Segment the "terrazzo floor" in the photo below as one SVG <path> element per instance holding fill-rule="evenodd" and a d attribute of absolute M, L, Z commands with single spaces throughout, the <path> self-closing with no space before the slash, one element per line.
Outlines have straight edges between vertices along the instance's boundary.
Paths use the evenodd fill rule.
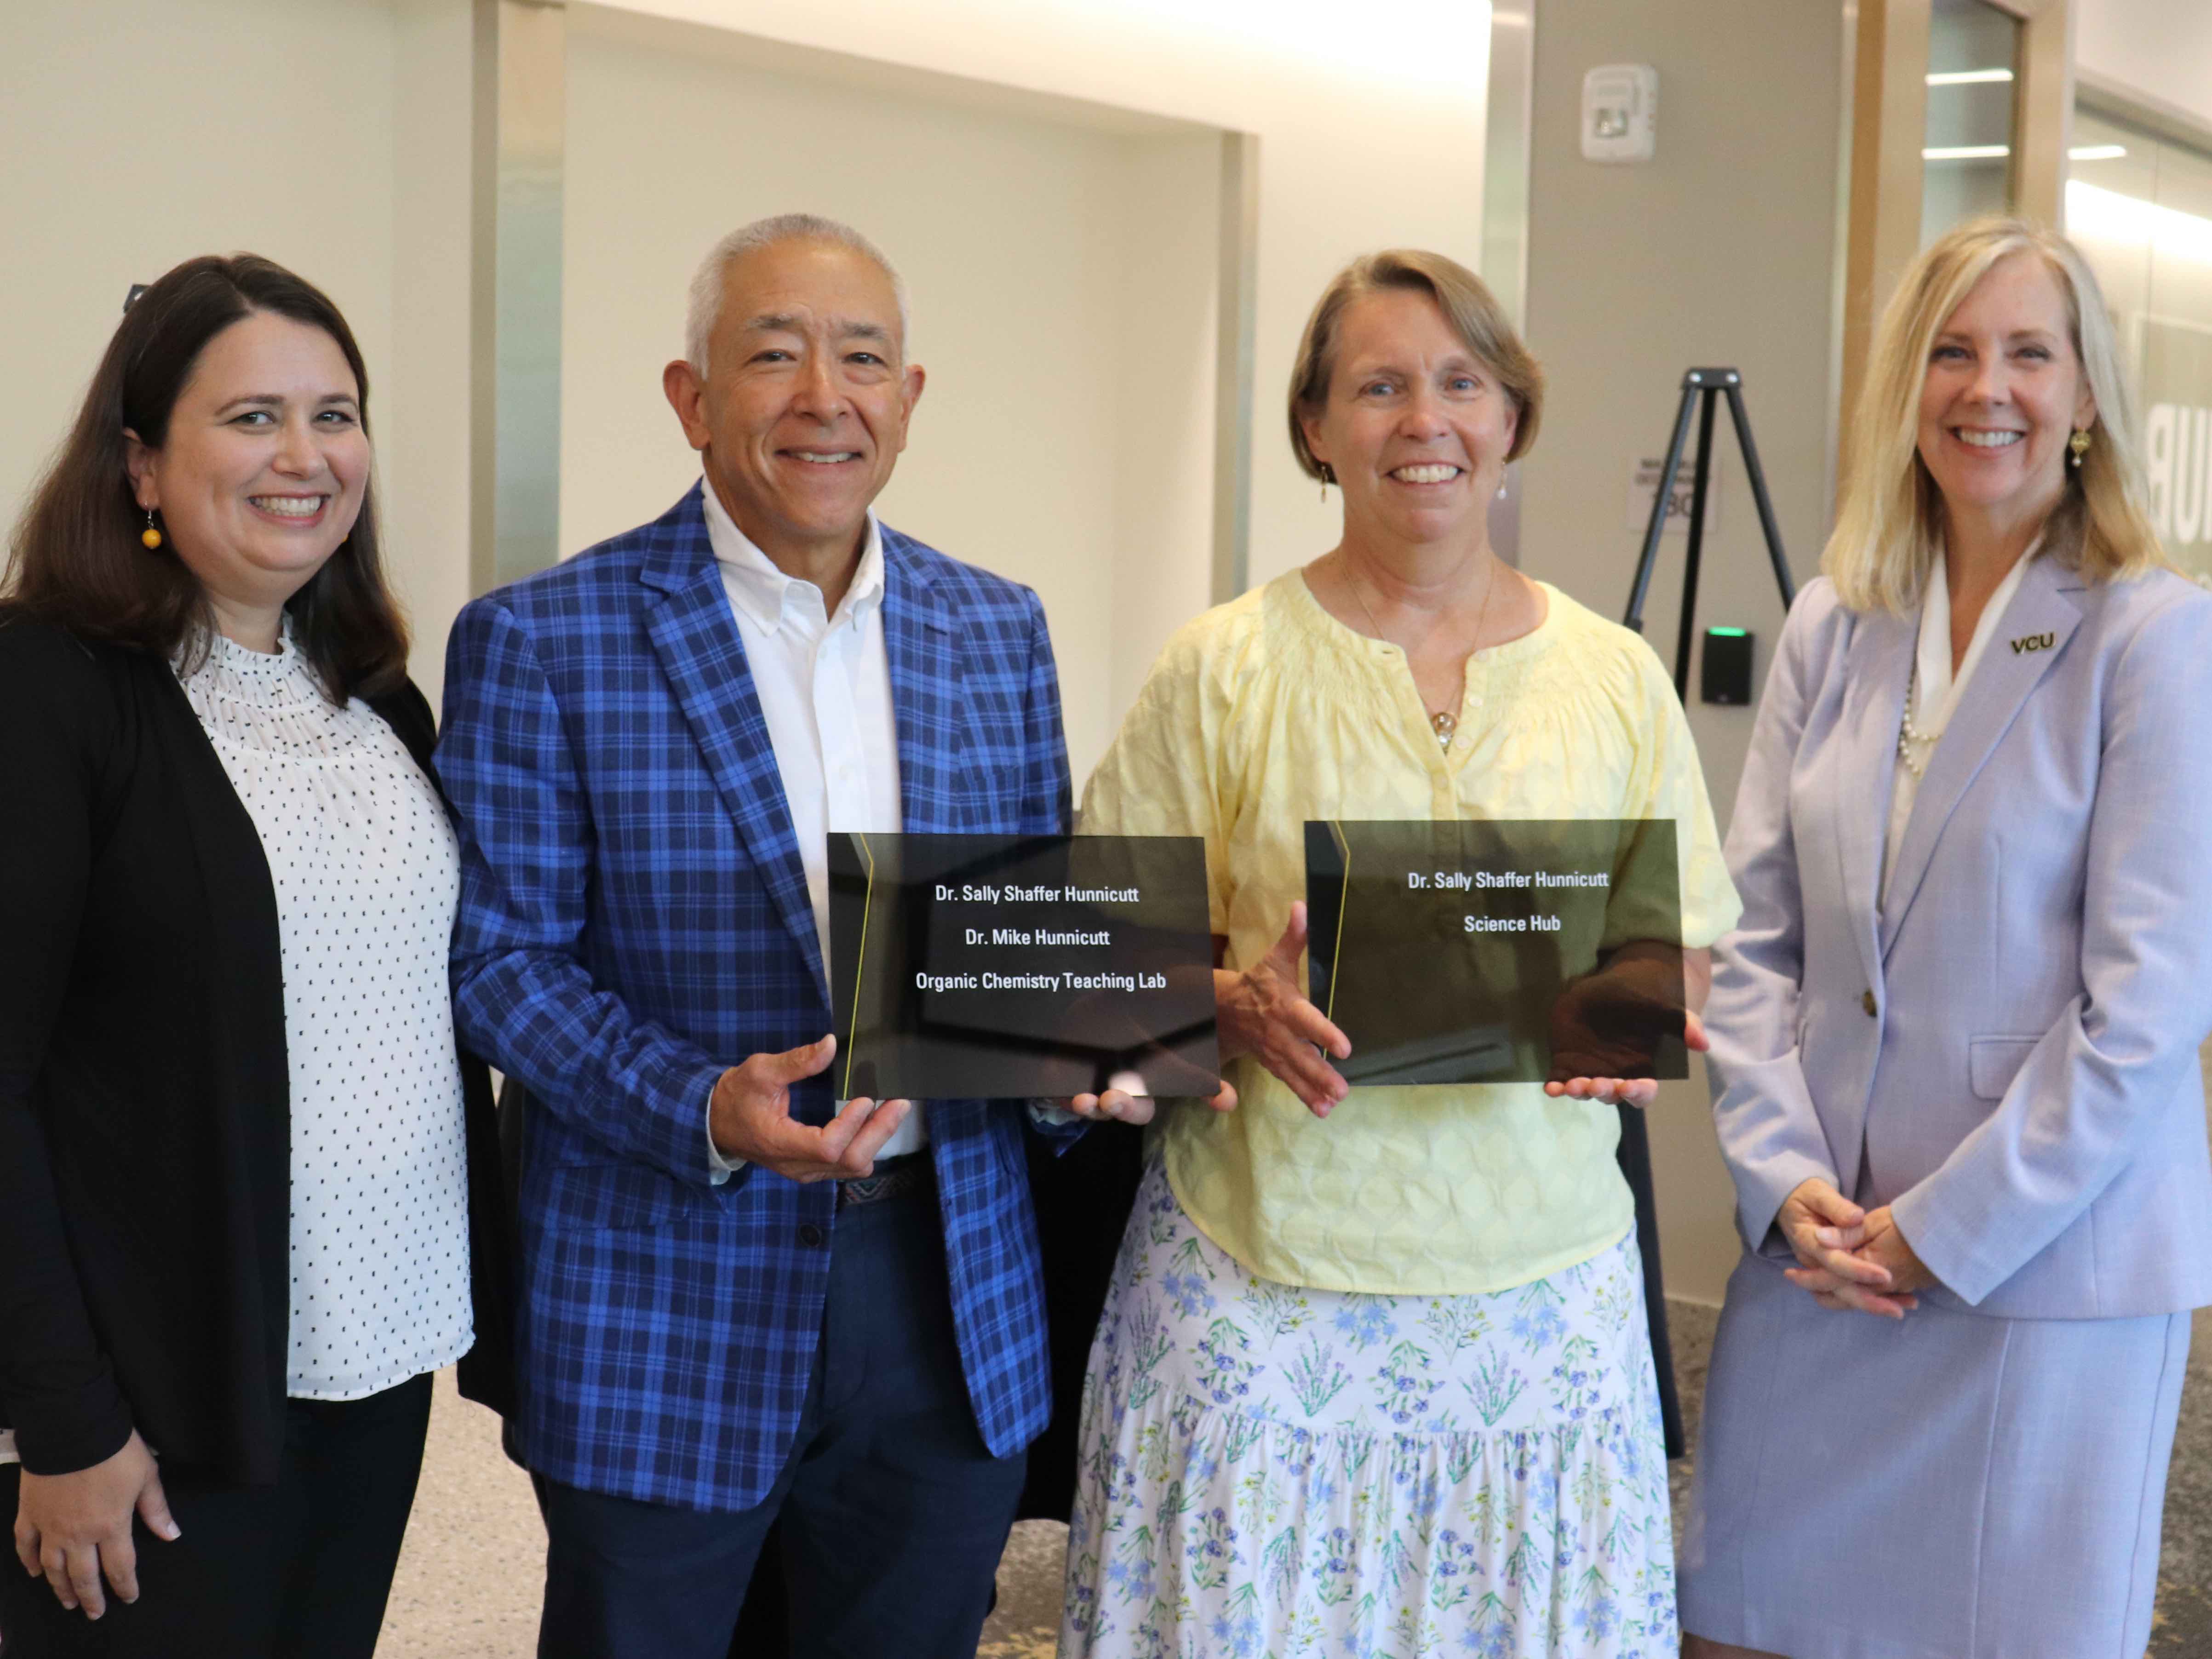
<path fill-rule="evenodd" d="M 533 1652 L 542 1572 L 542 1534 L 527 1480 L 500 1452 L 496 1419 L 457 1397 L 449 1372 L 440 1376 L 424 1473 L 379 1650 L 380 1659 L 526 1659 Z M 2147 1659 L 2204 1659 L 2212 1655 L 2212 1310 L 2199 1314 L 2168 1492 L 2158 1617 Z M 1000 1606 L 984 1631 L 977 1659 L 1051 1659 L 1057 1622 L 1065 1528 L 1052 1522 L 1030 1522 L 1017 1528 L 1000 1567 Z M 1679 1302 L 1671 1304 L 1678 1375 L 1694 1439 L 1715 1315 L 1710 1308 Z M 1686 1459 L 1673 1468 L 1678 1531 L 1691 1470 Z"/>

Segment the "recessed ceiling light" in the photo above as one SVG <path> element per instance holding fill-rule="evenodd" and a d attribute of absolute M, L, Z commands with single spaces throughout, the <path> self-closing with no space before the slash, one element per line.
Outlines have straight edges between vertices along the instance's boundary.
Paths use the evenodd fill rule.
<path fill-rule="evenodd" d="M 2100 161 L 2122 158 L 2128 153 L 2124 146 L 2118 144 L 2081 145 L 2069 149 L 2069 158 L 2074 161 Z"/>
<path fill-rule="evenodd" d="M 1922 153 L 1924 161 L 1970 161 L 2002 159 L 2009 156 L 2009 146 L 1999 144 L 1924 148 Z"/>
<path fill-rule="evenodd" d="M 2014 79 L 2014 72 L 2008 68 L 1988 68 L 1956 71 L 1934 72 L 1925 75 L 1926 84 L 1932 87 L 2010 82 Z"/>

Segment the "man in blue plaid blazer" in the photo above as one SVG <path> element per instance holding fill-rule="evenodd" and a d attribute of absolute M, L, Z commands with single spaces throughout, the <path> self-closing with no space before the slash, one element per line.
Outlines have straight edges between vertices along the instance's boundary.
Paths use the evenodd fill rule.
<path fill-rule="evenodd" d="M 664 382 L 706 477 L 661 518 L 467 606 L 451 635 L 441 771 L 463 822 L 464 885 L 453 956 L 458 1018 L 470 1043 L 526 1088 L 517 1438 L 548 1518 L 548 1589 L 540 1655 L 722 1659 L 763 1534 L 778 1524 L 797 1654 L 972 1656 L 1031 1441 L 1049 1414 L 1042 1296 L 1021 1138 L 1102 1112 L 1141 1121 L 1150 1104 L 1113 1094 L 1056 1112 L 980 1101 L 834 1102 L 824 962 L 825 830 L 1050 833 L 1067 829 L 1070 796 L 1054 665 L 1037 597 L 879 526 L 868 511 L 902 447 L 923 371 L 902 362 L 904 297 L 883 257 L 845 226 L 795 215 L 740 230 L 713 250 L 693 289 L 688 358 L 668 365 Z"/>

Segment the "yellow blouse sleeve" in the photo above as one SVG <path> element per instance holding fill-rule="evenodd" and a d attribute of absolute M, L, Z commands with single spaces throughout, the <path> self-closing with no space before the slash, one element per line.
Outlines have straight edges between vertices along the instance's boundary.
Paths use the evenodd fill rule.
<path fill-rule="evenodd" d="M 1114 741 L 1085 786 L 1079 822 L 1079 833 L 1197 836 L 1204 839 L 1212 933 L 1224 936 L 1229 930 L 1230 878 L 1224 852 L 1220 744 L 1227 707 L 1216 685 L 1212 658 L 1203 617 L 1177 634 L 1158 660 Z"/>

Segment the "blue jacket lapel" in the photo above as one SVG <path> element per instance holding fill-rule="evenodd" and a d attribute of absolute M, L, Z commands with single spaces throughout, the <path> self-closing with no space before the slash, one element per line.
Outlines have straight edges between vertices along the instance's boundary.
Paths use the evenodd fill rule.
<path fill-rule="evenodd" d="M 966 717 L 954 623 L 924 563 L 901 534 L 887 528 L 883 532 L 885 583 L 884 624 L 897 733 L 903 826 L 908 832 L 956 832 L 970 828 L 958 815 L 957 762 Z"/>
<path fill-rule="evenodd" d="M 2053 556 L 2045 556 L 2031 563 L 1997 624 L 1942 738 L 1936 744 L 1895 859 L 1889 903 L 1881 910 L 1881 946 L 1885 958 L 1917 895 L 1948 818 L 2081 621 L 2081 611 L 2068 592 L 2081 587 L 2079 576 Z"/>
<path fill-rule="evenodd" d="M 1837 787 L 1840 811 L 1831 815 L 1846 908 L 1869 987 L 1880 984 L 1877 910 L 1881 866 L 1896 760 L 1896 744 L 1917 634 L 1916 620 L 1873 611 L 1858 616 L 1847 651 L 1844 702 L 1839 726 L 1844 743 L 1842 768 Z"/>
<path fill-rule="evenodd" d="M 663 521 L 672 534 L 645 557 L 638 579 L 657 596 L 646 605 L 645 623 L 650 638 L 726 810 L 743 836 L 779 913 L 801 952 L 826 1006 L 829 998 L 814 913 L 777 763 L 735 622 L 708 536 L 700 494 L 696 484 Z"/>

